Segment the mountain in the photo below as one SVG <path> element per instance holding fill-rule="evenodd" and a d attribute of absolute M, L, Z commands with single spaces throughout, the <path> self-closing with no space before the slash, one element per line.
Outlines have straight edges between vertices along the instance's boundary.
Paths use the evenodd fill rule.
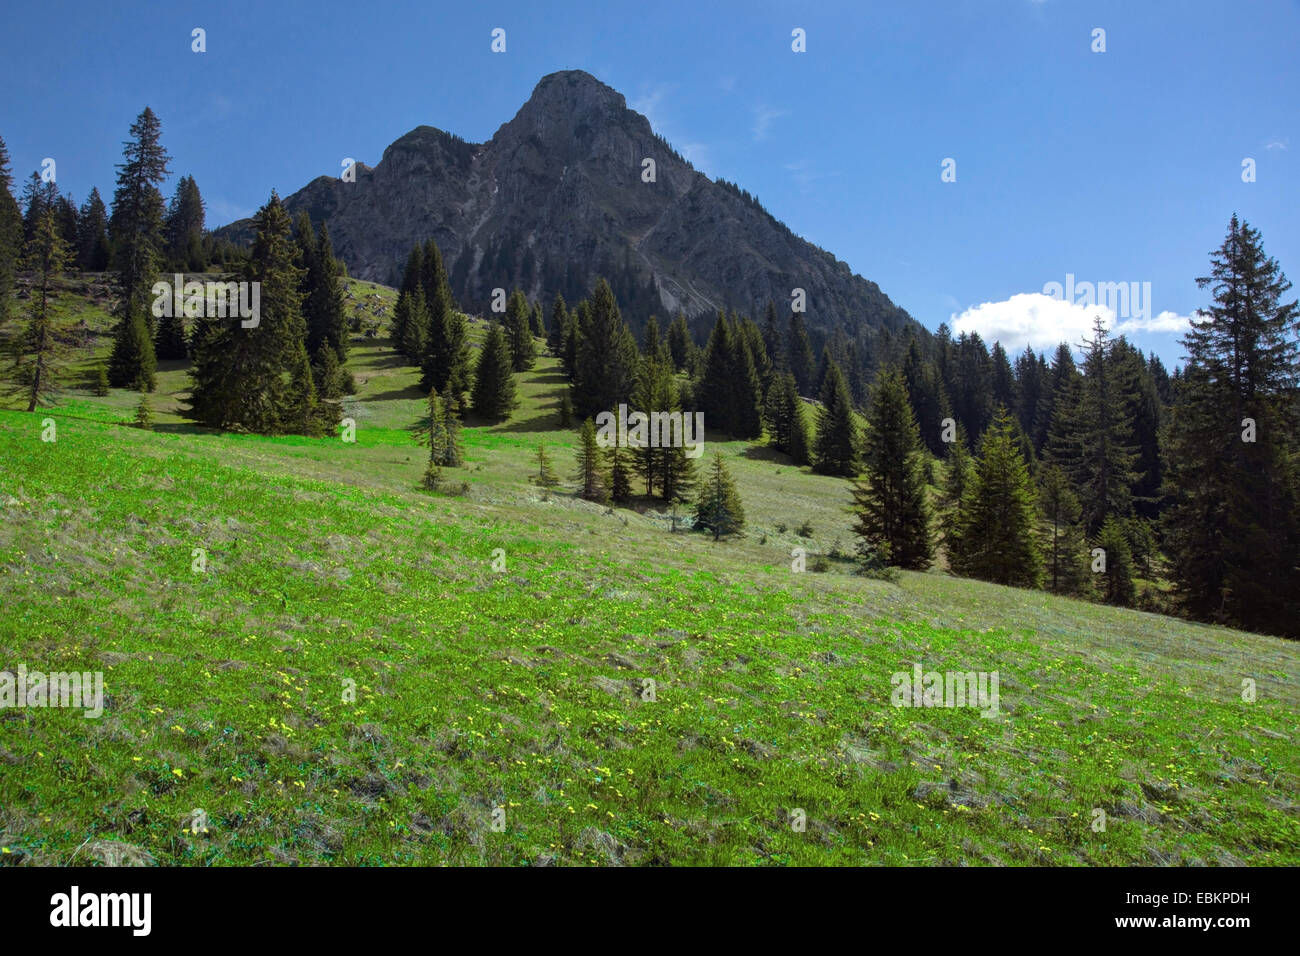
<path fill-rule="evenodd" d="M 474 145 L 433 127 L 419 126 L 390 145 L 374 168 L 358 164 L 355 183 L 321 176 L 284 200 L 292 215 L 305 208 L 315 223 L 327 221 L 335 250 L 355 277 L 395 284 L 412 244 L 432 237 L 439 243 L 461 308 L 485 312 L 494 288 L 522 288 L 531 297 L 562 292 L 570 303 L 585 296 L 597 275 L 608 277 L 635 326 L 651 312 L 667 317 L 681 310 L 707 325 L 720 307 L 749 313 L 759 322 L 769 297 L 785 317 L 793 288 L 805 289 L 808 327 L 817 332 L 920 328 L 872 282 L 857 275 L 830 254 L 795 235 L 734 184 L 709 179 L 679 155 L 619 93 L 581 70 L 545 75 L 521 110 L 486 143 Z M 242 220 L 217 231 L 238 243 L 252 241 L 252 220 Z M 643 182 L 644 159 L 655 161 L 655 182 Z"/>

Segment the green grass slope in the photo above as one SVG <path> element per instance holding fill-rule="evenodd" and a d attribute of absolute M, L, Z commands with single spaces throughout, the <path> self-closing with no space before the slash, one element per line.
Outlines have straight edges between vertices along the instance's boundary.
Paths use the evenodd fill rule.
<path fill-rule="evenodd" d="M 793 573 L 790 550 L 851 546 L 845 482 L 805 474 L 760 449 L 721 442 L 748 510 L 748 536 L 715 545 L 703 535 L 672 532 L 662 515 L 590 505 L 566 487 L 547 495 L 527 482 L 537 441 L 545 441 L 561 474 L 572 471 L 573 434 L 553 428 L 562 379 L 551 358 L 519 377 L 522 408 L 507 424 L 467 427 L 463 497 L 430 496 L 417 489 L 425 457 L 408 430 L 423 408 L 414 370 L 397 365 L 382 338 L 354 341 L 356 442 L 207 434 L 178 418 L 185 371 L 164 372 L 156 433 L 127 428 L 135 396 L 72 393 L 53 411 L 0 411 L 0 669 L 103 671 L 107 704 L 100 719 L 58 709 L 0 709 L 0 863 L 30 865 L 96 862 L 411 864 L 1294 864 L 1300 861 L 1297 645 L 1285 641 L 928 573 L 882 583 L 845 572 Z M 891 707 L 891 673 L 925 669 L 999 672 L 1000 710 Z M 43 419 L 54 419 L 58 440 L 42 442 Z M 203 810 L 208 830 L 192 832 L 193 811 Z"/>

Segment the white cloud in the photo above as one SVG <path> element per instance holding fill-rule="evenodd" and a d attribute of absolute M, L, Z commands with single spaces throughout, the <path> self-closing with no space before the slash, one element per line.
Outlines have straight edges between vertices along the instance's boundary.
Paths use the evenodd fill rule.
<path fill-rule="evenodd" d="M 1288 148 L 1288 141 L 1284 140 L 1275 140 L 1266 144 L 1264 148 L 1271 151 L 1276 150 L 1286 151 Z"/>
<path fill-rule="evenodd" d="M 221 197 L 206 197 L 204 202 L 208 216 L 208 225 L 211 229 L 214 222 L 218 224 L 228 224 L 235 221 L 253 216 L 256 210 L 252 208 L 228 201 Z"/>
<path fill-rule="evenodd" d="M 1116 313 L 1106 305 L 1086 305 L 1073 303 L 1041 293 L 1019 293 L 999 302 L 987 302 L 968 308 L 960 314 L 952 313 L 949 323 L 955 337 L 963 332 L 977 332 L 988 345 L 998 340 L 1007 351 L 1014 354 L 1029 346 L 1039 351 L 1054 349 L 1061 341 L 1075 347 L 1090 332 L 1095 316 L 1101 316 L 1104 325 L 1114 333 L 1134 338 L 1147 334 L 1171 334 L 1186 331 L 1189 318 L 1167 310 L 1151 318 L 1131 318 L 1116 323 Z"/>

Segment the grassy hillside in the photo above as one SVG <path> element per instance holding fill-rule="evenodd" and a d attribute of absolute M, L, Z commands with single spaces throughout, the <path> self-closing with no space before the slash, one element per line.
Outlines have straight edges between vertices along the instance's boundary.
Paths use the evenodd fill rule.
<path fill-rule="evenodd" d="M 359 386 L 344 412 L 357 421 L 356 442 L 208 434 L 177 415 L 187 385 L 183 367 L 163 370 L 154 434 L 126 427 L 137 396 L 71 391 L 53 411 L 0 411 L 0 669 L 103 670 L 108 704 L 99 720 L 56 709 L 0 709 L 0 862 L 602 864 L 1297 864 L 1300 674 L 1295 643 L 932 574 L 905 573 L 896 584 L 860 578 L 835 562 L 827 574 L 791 572 L 790 549 L 850 548 L 847 484 L 801 472 L 762 449 L 722 442 L 750 519 L 745 539 L 714 544 L 702 534 L 672 533 L 663 515 L 587 504 L 566 487 L 548 495 L 527 482 L 539 439 L 567 479 L 575 436 L 554 429 L 562 378 L 551 358 L 519 377 L 523 406 L 508 424 L 466 428 L 465 495 L 431 496 L 417 489 L 426 455 L 408 430 L 423 409 L 414 370 L 398 365 L 382 338 L 356 338 L 350 365 Z M 1001 711 L 892 707 L 890 674 L 925 669 L 999 672 Z M 391 311 L 391 291 L 353 285 L 353 306 Z M 105 319 L 73 288 L 65 303 L 95 331 Z M 89 368 L 109 343 L 90 334 L 80 359 Z M 207 833 L 190 831 L 193 810 L 206 811 Z M 44 418 L 54 419 L 58 441 L 41 441 Z M 1255 681 L 1257 700 L 1242 701 L 1244 679 Z M 1090 826 L 1099 807 L 1108 817 L 1103 833 Z"/>

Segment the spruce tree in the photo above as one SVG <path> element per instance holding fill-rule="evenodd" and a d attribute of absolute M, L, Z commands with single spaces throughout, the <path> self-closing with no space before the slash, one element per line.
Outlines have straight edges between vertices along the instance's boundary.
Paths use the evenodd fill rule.
<path fill-rule="evenodd" d="M 962 523 L 956 549 L 949 560 L 957 573 L 1005 585 L 1037 587 L 1041 579 L 1042 563 L 1036 540 L 1037 518 L 1035 496 L 1030 477 L 1018 444 L 1012 420 L 1008 412 L 1000 407 L 992 424 L 981 440 L 980 453 L 971 481 L 962 501 Z"/>
<path fill-rule="evenodd" d="M 23 244 L 23 227 L 21 211 L 12 192 L 13 181 L 9 153 L 2 138 L 0 138 L 0 331 L 4 328 L 9 316 L 17 266 L 22 254 Z"/>
<path fill-rule="evenodd" d="M 183 311 L 174 311 L 173 315 L 165 315 L 159 319 L 154 341 L 155 357 L 161 360 L 178 360 L 185 359 L 188 353 Z"/>
<path fill-rule="evenodd" d="M 725 536 L 739 533 L 745 524 L 744 509 L 732 479 L 720 452 L 715 452 L 710 471 L 702 486 L 696 503 L 695 527 L 713 533 L 714 542 Z"/>
<path fill-rule="evenodd" d="M 26 410 L 31 413 L 40 405 L 53 404 L 66 351 L 59 342 L 51 311 L 50 294 L 55 278 L 62 274 L 69 260 L 68 248 L 58 233 L 54 212 L 47 209 L 36 224 L 31 240 L 27 244 L 22 266 L 31 274 L 31 293 L 28 306 L 29 322 L 15 344 L 13 357 L 20 391 L 27 404 Z"/>
<path fill-rule="evenodd" d="M 799 313 L 792 312 L 789 320 L 786 350 L 790 370 L 794 375 L 800 396 L 812 396 L 815 377 L 817 370 L 816 361 L 804 322 Z"/>
<path fill-rule="evenodd" d="M 763 406 L 765 426 L 770 444 L 790 455 L 795 414 L 799 401 L 793 377 L 789 372 L 773 374 Z"/>
<path fill-rule="evenodd" d="M 292 238 L 290 219 L 275 192 L 255 217 L 256 234 L 244 277 L 246 281 L 260 283 L 258 324 L 246 328 L 240 319 L 209 318 L 198 323 L 193 341 L 192 390 L 187 414 L 194 420 L 210 427 L 239 429 L 270 435 L 299 428 L 305 414 L 303 406 L 311 371 L 305 355 L 305 322 L 302 316 L 301 270 L 297 265 L 299 251 Z"/>
<path fill-rule="evenodd" d="M 615 411 L 619 404 L 627 401 L 634 383 L 638 354 L 635 340 L 623 320 L 612 290 L 603 278 L 595 286 L 585 320 L 578 332 L 578 336 L 573 396 L 575 408 L 580 418 L 592 417 L 602 411 Z"/>
<path fill-rule="evenodd" d="M 499 421 L 508 418 L 517 403 L 509 348 L 500 325 L 492 323 L 483 343 L 476 368 L 472 402 L 474 413 L 481 418 L 490 421 Z"/>
<path fill-rule="evenodd" d="M 1083 557 L 1085 550 L 1083 536 L 1078 524 L 1082 509 L 1064 472 L 1055 464 L 1048 464 L 1040 471 L 1038 484 L 1039 506 L 1043 519 L 1044 554 L 1045 558 L 1045 585 L 1054 593 L 1078 594 L 1083 590 L 1084 574 Z"/>
<path fill-rule="evenodd" d="M 96 366 L 94 375 L 92 391 L 95 396 L 100 397 L 107 397 L 110 393 L 110 388 L 107 375 L 107 369 L 105 365 L 101 364 Z"/>
<path fill-rule="evenodd" d="M 544 316 L 540 301 L 533 303 L 531 314 L 531 326 L 532 334 L 535 338 L 546 339 L 547 333 Z"/>
<path fill-rule="evenodd" d="M 179 272 L 192 271 L 202 271 L 206 266 L 203 254 L 203 237 L 205 221 L 205 212 L 203 200 L 193 176 L 182 176 L 177 186 L 165 218 L 163 234 L 166 257 L 172 269 Z"/>
<path fill-rule="evenodd" d="M 1223 244 L 1212 254 L 1210 275 L 1196 279 L 1199 287 L 1210 290 L 1214 300 L 1193 321 L 1182 343 L 1189 359 L 1180 383 L 1174 384 L 1166 468 L 1166 487 L 1172 503 L 1165 516 L 1165 538 L 1177 591 L 1189 612 L 1199 618 L 1276 634 L 1300 637 L 1300 530 L 1297 526 L 1298 495 L 1295 394 L 1300 380 L 1300 358 L 1297 354 L 1298 302 L 1285 300 L 1291 284 L 1264 250 L 1260 232 L 1233 215 Z"/>
<path fill-rule="evenodd" d="M 454 393 L 452 385 L 448 382 L 440 396 L 439 407 L 441 415 L 443 444 L 440 464 L 446 467 L 461 467 L 464 462 L 464 452 L 460 435 L 461 424 L 457 411 L 459 397 Z"/>
<path fill-rule="evenodd" d="M 954 441 L 947 443 L 946 473 L 940 503 L 940 538 L 951 566 L 960 546 L 960 538 L 963 525 L 963 505 L 967 489 L 971 486 L 975 465 L 963 430 L 958 426 Z"/>
<path fill-rule="evenodd" d="M 101 272 L 108 268 L 110 256 L 107 209 L 97 188 L 92 188 L 91 193 L 81 207 L 78 214 L 78 265 L 84 271 Z M 0 197 L 1 204 L 4 197 Z"/>
<path fill-rule="evenodd" d="M 816 437 L 812 457 L 814 471 L 823 474 L 850 477 L 857 473 L 858 448 L 858 436 L 847 386 L 838 365 L 831 361 L 821 393 L 821 406 L 817 411 Z"/>
<path fill-rule="evenodd" d="M 668 326 L 666 340 L 674 371 L 681 371 L 687 367 L 692 343 L 690 334 L 684 314 L 680 310 Z"/>
<path fill-rule="evenodd" d="M 150 294 L 164 242 L 163 231 L 164 202 L 158 188 L 167 174 L 169 157 L 159 143 L 160 122 L 147 106 L 130 128 L 131 139 L 124 144 L 124 162 L 117 166 L 118 176 L 110 225 L 114 261 L 121 293 L 118 319 L 109 369 L 110 383 L 120 387 L 153 389 L 156 360 L 148 315 Z"/>
<path fill-rule="evenodd" d="M 631 470 L 628 465 L 626 450 L 615 444 L 608 451 L 610 495 L 611 500 L 617 503 L 624 503 L 631 499 L 632 495 L 631 480 Z"/>
<path fill-rule="evenodd" d="M 544 488 L 554 487 L 559 484 L 559 478 L 555 473 L 549 458 L 546 453 L 544 443 L 539 443 L 536 451 L 537 473 L 534 478 L 535 483 Z"/>
<path fill-rule="evenodd" d="M 342 366 L 347 360 L 348 348 L 347 325 L 342 284 L 341 263 L 335 258 L 327 226 L 323 222 L 318 236 L 312 244 L 312 254 L 305 290 L 303 308 L 307 329 L 307 348 L 310 355 L 318 355 L 325 343 L 334 351 L 337 365 Z"/>
<path fill-rule="evenodd" d="M 1135 598 L 1135 590 L 1132 578 L 1133 566 L 1130 548 L 1122 523 L 1113 516 L 1108 516 L 1101 528 L 1095 545 L 1105 553 L 1105 570 L 1100 573 L 1102 578 L 1101 589 L 1103 598 L 1107 603 L 1123 606 L 1132 606 Z"/>
<path fill-rule="evenodd" d="M 899 371 L 883 373 L 872 389 L 863 456 L 864 476 L 853 484 L 856 521 L 854 530 L 865 546 L 883 555 L 889 564 L 915 570 L 924 570 L 932 564 L 934 547 L 931 530 L 931 513 L 927 495 L 922 447 L 918 430 L 908 401 L 905 383 Z"/>
<path fill-rule="evenodd" d="M 796 393 L 791 406 L 791 421 L 789 457 L 796 466 L 806 466 L 812 464 L 812 451 L 808 425 L 803 402 Z"/>
<path fill-rule="evenodd" d="M 409 356 L 421 356 L 427 354 L 430 337 L 432 333 L 432 320 L 423 287 L 418 285 L 413 292 L 399 296 L 398 309 L 405 303 L 404 316 L 402 323 L 403 335 L 400 345 L 402 353 Z"/>
<path fill-rule="evenodd" d="M 574 478 L 580 483 L 580 496 L 588 500 L 597 501 L 604 499 L 604 482 L 602 452 L 598 444 L 596 430 L 593 419 L 589 417 L 584 422 L 580 430 L 579 443 L 576 454 L 577 473 Z"/>
<path fill-rule="evenodd" d="M 516 289 L 511 295 L 507 303 L 505 317 L 505 331 L 510 352 L 513 371 L 520 372 L 531 369 L 535 363 L 535 353 L 531 323 L 531 309 L 522 291 Z"/>
<path fill-rule="evenodd" d="M 153 412 L 148 390 L 141 390 L 132 425 L 143 430 L 153 431 Z"/>
<path fill-rule="evenodd" d="M 566 303 L 561 293 L 557 292 L 553 301 L 549 328 L 546 335 L 547 345 L 552 355 L 557 357 L 561 355 L 570 320 Z"/>

